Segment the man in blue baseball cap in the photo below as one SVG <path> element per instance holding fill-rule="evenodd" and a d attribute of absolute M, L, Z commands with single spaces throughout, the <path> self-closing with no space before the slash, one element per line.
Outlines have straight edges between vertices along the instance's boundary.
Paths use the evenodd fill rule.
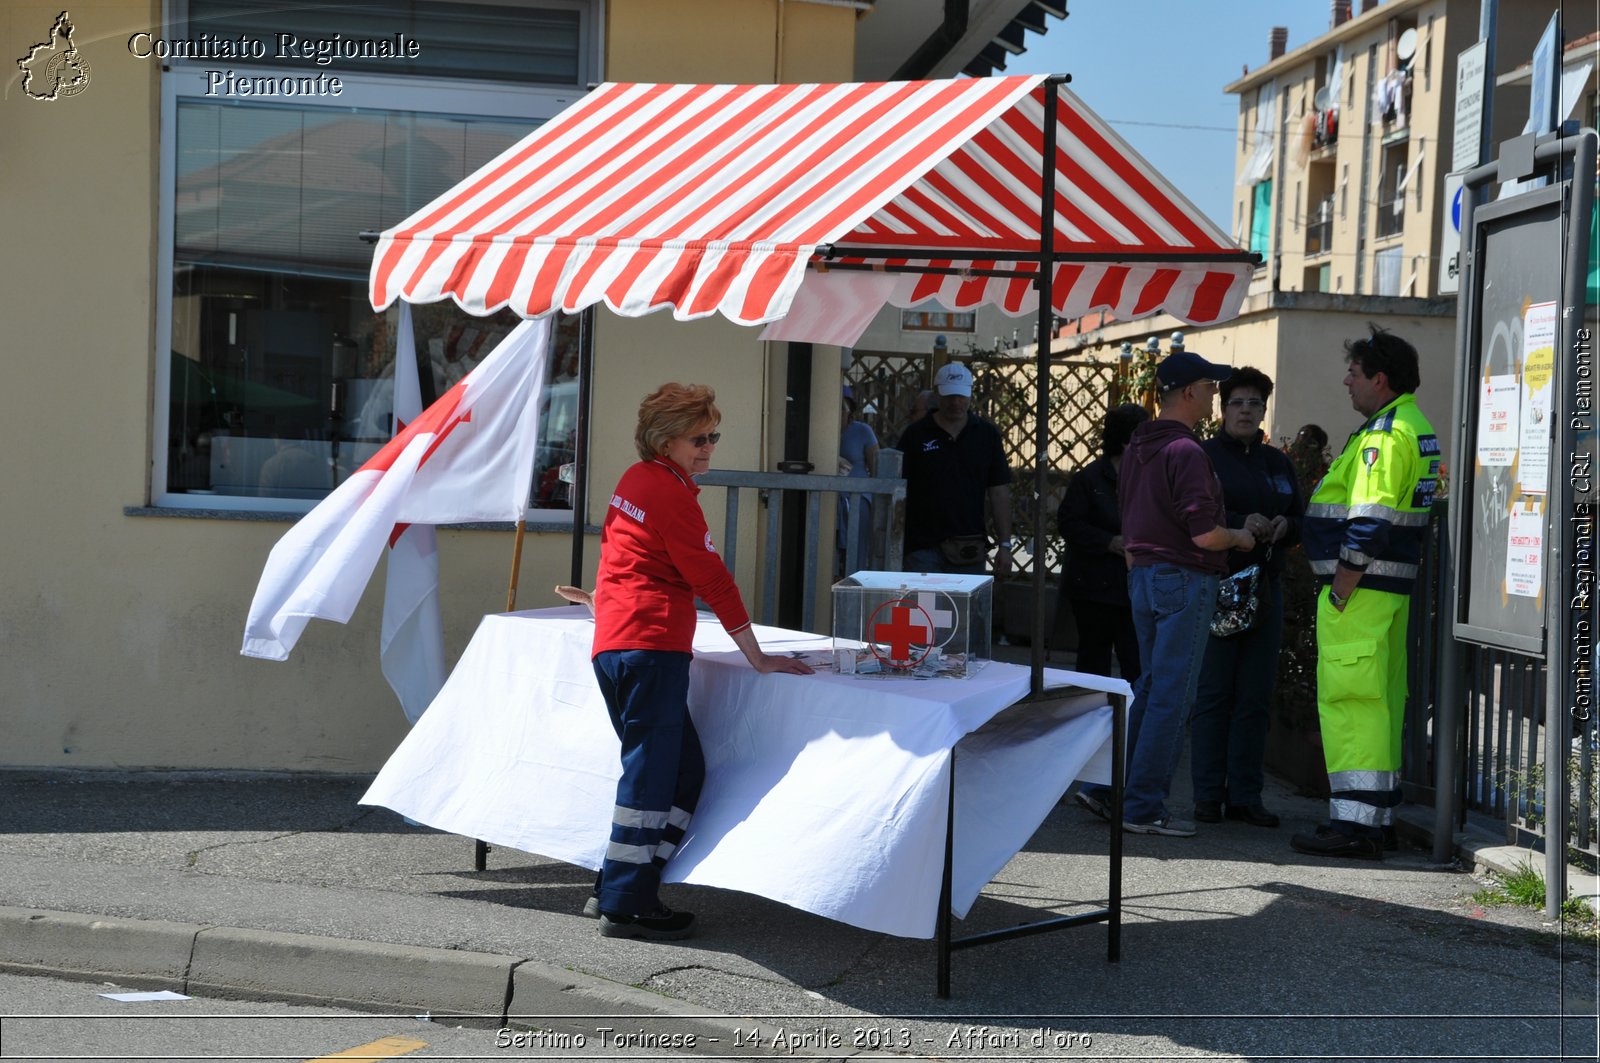
<path fill-rule="evenodd" d="M 1221 486 L 1193 428 L 1213 412 L 1219 383 L 1232 371 L 1187 350 L 1171 353 L 1157 368 L 1158 417 L 1136 428 L 1124 453 L 1118 492 L 1130 597 L 1142 666 L 1129 719 L 1127 768 L 1122 827 L 1129 832 L 1184 837 L 1195 834 L 1192 822 L 1174 818 L 1165 805 L 1182 749 L 1185 727 L 1193 704 L 1220 576 L 1225 574 L 1228 549 L 1253 550 L 1256 541 L 1248 530 L 1227 528 Z M 1092 788 L 1078 793 L 1078 803 L 1109 820 L 1109 790 Z"/>

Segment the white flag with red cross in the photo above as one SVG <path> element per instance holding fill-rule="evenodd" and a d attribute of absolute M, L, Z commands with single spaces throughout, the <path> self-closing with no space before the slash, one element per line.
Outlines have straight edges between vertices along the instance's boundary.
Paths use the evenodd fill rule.
<path fill-rule="evenodd" d="M 439 592 L 439 563 L 436 532 L 431 524 L 397 525 L 389 539 L 380 651 L 381 670 L 400 702 L 408 721 L 416 724 L 447 678 Z M 398 435 L 421 415 L 423 406 L 409 303 L 400 302 L 393 396 L 394 435 Z"/>
<path fill-rule="evenodd" d="M 297 523 L 273 546 L 249 610 L 241 654 L 284 661 L 312 617 L 347 623 L 398 525 L 520 520 L 529 494 L 550 331 L 549 319 L 523 321 L 475 369 L 411 423 Z"/>

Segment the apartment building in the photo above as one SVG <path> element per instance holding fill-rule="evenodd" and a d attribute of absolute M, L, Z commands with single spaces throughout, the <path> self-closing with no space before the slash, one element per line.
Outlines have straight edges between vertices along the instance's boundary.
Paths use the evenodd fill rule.
<path fill-rule="evenodd" d="M 1320 423 L 1337 441 L 1355 419 L 1342 388 L 1342 342 L 1376 323 L 1408 337 L 1423 355 L 1421 402 L 1441 429 L 1451 390 L 1456 301 L 1447 273 L 1451 204 L 1444 198 L 1455 135 L 1457 58 L 1479 38 L 1480 6 L 1477 0 L 1360 0 L 1331 0 L 1328 32 L 1304 43 L 1289 42 L 1282 28 L 1263 26 L 1265 61 L 1221 89 L 1239 100 L 1235 163 L 1234 236 L 1262 257 L 1241 315 L 1229 324 L 1187 332 L 1187 344 L 1209 358 L 1259 367 L 1278 382 L 1266 429 L 1273 440 L 1292 436 L 1302 423 Z M 1593 5 L 1560 4 L 1555 0 L 1498 0 L 1489 150 L 1521 131 L 1528 114 L 1527 62 L 1552 13 L 1561 8 L 1565 40 L 1581 40 L 1596 29 Z M 1124 341 L 1139 347 L 1184 325 L 1167 317 L 1113 324 L 1075 342 L 1086 352 L 1112 357 Z"/>

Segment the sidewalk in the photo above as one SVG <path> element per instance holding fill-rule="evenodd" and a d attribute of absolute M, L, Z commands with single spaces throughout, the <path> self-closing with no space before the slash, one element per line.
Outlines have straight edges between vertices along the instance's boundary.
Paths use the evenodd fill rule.
<path fill-rule="evenodd" d="M 1409 845 L 1379 864 L 1322 861 L 1292 853 L 1287 837 L 1326 814 L 1274 782 L 1266 799 L 1286 820 L 1278 831 L 1225 822 L 1192 839 L 1127 836 L 1122 962 L 1108 964 L 1103 924 L 956 952 L 950 1001 L 934 996 L 934 943 L 874 935 L 741 893 L 670 886 L 670 902 L 700 915 L 699 936 L 674 945 L 605 940 L 579 913 L 593 874 L 516 851 L 493 849 L 486 872 L 473 872 L 471 841 L 409 826 L 387 810 L 357 806 L 364 777 L 0 773 L 0 935 L 0 968 L 215 995 L 338 1003 L 399 1013 L 468 1014 L 550 1029 L 594 1030 L 594 1015 L 631 1016 L 641 1028 L 727 1030 L 756 1018 L 831 1057 L 888 1049 L 926 1056 L 1026 1055 L 1036 1034 L 1047 1038 L 1041 1054 L 1068 1057 L 1222 1054 L 1222 1058 L 1302 1055 L 1594 1055 L 1595 950 L 1566 941 L 1532 912 L 1472 905 L 1478 882 Z M 1054 810 L 1026 850 L 1001 871 L 957 933 L 1001 927 L 1105 900 L 1107 826 L 1069 803 Z"/>

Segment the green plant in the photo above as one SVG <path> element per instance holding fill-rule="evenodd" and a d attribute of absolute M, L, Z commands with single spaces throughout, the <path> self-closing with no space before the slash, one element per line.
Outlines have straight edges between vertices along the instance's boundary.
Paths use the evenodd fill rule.
<path fill-rule="evenodd" d="M 1474 893 L 1470 899 L 1482 906 L 1512 906 L 1531 909 L 1543 909 L 1546 902 L 1546 883 L 1542 874 L 1525 859 L 1509 874 L 1495 877 L 1488 886 Z M 1591 905 L 1581 898 L 1569 897 L 1560 906 L 1560 917 L 1563 928 L 1586 941 L 1600 940 L 1600 919 Z"/>
<path fill-rule="evenodd" d="M 1115 378 L 1113 402 L 1128 402 L 1140 404 L 1153 413 L 1155 408 L 1156 369 L 1160 359 L 1157 354 L 1141 349 L 1123 357 L 1119 360 Z"/>

